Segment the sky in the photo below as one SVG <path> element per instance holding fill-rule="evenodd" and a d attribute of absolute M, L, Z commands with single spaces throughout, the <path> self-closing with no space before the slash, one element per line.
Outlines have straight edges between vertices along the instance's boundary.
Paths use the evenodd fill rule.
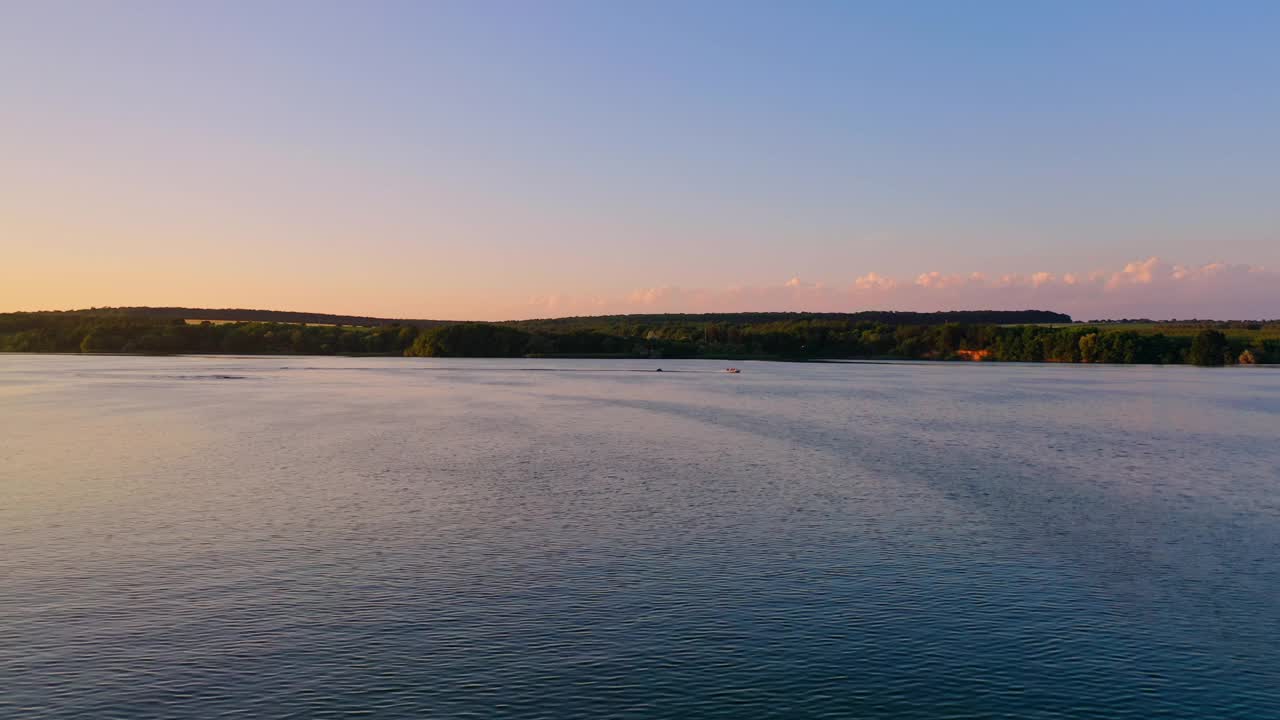
<path fill-rule="evenodd" d="M 535 2 L 169 2 L 14 0 L 0 4 L 0 311 L 134 305 L 266 308 L 415 318 L 505 319 L 619 312 L 1039 308 L 1086 318 L 1280 318 L 1280 2 L 1200 2 Z"/>

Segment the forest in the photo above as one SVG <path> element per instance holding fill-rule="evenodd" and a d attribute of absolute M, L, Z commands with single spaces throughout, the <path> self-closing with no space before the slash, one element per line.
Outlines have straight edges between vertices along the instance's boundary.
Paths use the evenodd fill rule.
<path fill-rule="evenodd" d="M 1037 311 L 1013 312 L 926 313 L 641 315 L 504 322 L 378 321 L 365 324 L 309 324 L 248 319 L 243 321 L 176 317 L 166 308 L 152 316 L 133 308 L 128 313 L 113 310 L 0 314 L 0 352 L 308 354 L 396 355 L 432 357 L 590 357 L 763 359 L 768 360 L 890 359 L 1218 365 L 1280 363 L 1280 322 L 1186 322 L 1074 323 L 1065 315 Z M 212 311 L 192 309 L 191 314 L 206 316 Z"/>

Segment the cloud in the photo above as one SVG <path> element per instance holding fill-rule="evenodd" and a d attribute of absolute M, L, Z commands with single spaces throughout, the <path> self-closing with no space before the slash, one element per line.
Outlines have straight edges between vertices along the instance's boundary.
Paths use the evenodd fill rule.
<path fill-rule="evenodd" d="M 1280 272 L 1256 266 L 1216 262 L 1198 266 L 1172 264 L 1156 257 L 1131 262 L 1116 270 L 1099 269 L 1085 274 L 1041 271 L 992 277 L 980 272 L 964 273 L 925 272 L 906 280 L 868 272 L 841 283 L 807 282 L 795 276 L 776 285 L 738 286 L 719 289 L 660 286 L 639 289 L 616 299 L 558 294 L 542 296 L 525 308 L 512 310 L 521 316 L 647 312 L 824 311 L 843 312 L 863 310 L 1042 309 L 1066 312 L 1078 319 L 1140 317 L 1158 319 L 1181 318 L 1254 319 L 1280 317 Z"/>
<path fill-rule="evenodd" d="M 892 290 L 898 286 L 898 281 L 887 277 L 882 276 L 874 272 L 871 272 L 855 279 L 854 286 L 855 290 L 863 290 L 886 291 Z"/>
<path fill-rule="evenodd" d="M 1055 276 L 1051 273 L 1041 271 L 1031 275 L 1031 280 L 1033 287 L 1040 287 L 1051 284 L 1055 281 Z"/>
<path fill-rule="evenodd" d="M 1127 285 L 1150 285 L 1159 278 L 1170 274 L 1170 269 L 1167 264 L 1155 257 L 1151 257 L 1145 261 L 1128 263 L 1123 270 L 1112 274 L 1107 284 L 1109 288 L 1113 289 Z"/>
<path fill-rule="evenodd" d="M 679 294 L 680 292 L 679 288 L 667 287 L 657 287 L 633 291 L 628 298 L 630 302 L 635 304 L 649 306 L 661 303 L 666 299 Z"/>
<path fill-rule="evenodd" d="M 958 276 L 946 276 L 936 270 L 918 275 L 914 284 L 924 288 L 944 288 L 953 284 Z"/>

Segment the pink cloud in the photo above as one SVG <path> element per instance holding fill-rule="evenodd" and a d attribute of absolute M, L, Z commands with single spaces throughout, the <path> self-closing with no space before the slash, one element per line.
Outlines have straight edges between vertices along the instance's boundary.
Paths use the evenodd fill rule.
<path fill-rule="evenodd" d="M 854 289 L 861 290 L 889 291 L 895 288 L 900 284 L 896 280 L 872 272 L 854 279 Z"/>
<path fill-rule="evenodd" d="M 1152 284 L 1156 279 L 1166 276 L 1172 277 L 1172 270 L 1169 265 L 1154 256 L 1144 261 L 1128 263 L 1123 270 L 1112 274 L 1108 281 L 1108 287 L 1112 289 L 1126 285 L 1138 284 L 1143 285 Z"/>
<path fill-rule="evenodd" d="M 1119 270 L 1096 270 L 1086 274 L 1039 271 L 1028 274 L 1007 274 L 992 278 L 978 272 L 966 274 L 929 271 L 906 280 L 869 272 L 844 283 L 824 284 L 793 277 L 776 285 L 742 286 L 720 289 L 691 289 L 669 286 L 642 288 L 620 298 L 545 296 L 516 312 L 524 316 L 645 312 L 826 311 L 841 312 L 862 310 L 1043 309 L 1065 312 L 1078 319 L 1130 317 L 1248 319 L 1280 317 L 1280 272 L 1249 265 L 1214 263 L 1197 266 L 1175 265 L 1153 257 L 1128 263 Z"/>

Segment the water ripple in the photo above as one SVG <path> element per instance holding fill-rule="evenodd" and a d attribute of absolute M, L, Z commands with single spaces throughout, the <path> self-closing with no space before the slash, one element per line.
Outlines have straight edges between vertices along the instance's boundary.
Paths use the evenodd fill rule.
<path fill-rule="evenodd" d="M 723 377 L 697 361 L 664 361 L 661 375 L 594 361 L 563 361 L 562 372 L 525 372 L 554 362 L 306 359 L 307 372 L 268 358 L 14 357 L 0 367 L 5 405 L 0 424 L 0 717 L 51 718 L 1280 718 L 1280 445 L 1272 419 L 1280 403 L 1280 374 L 955 365 L 748 365 L 741 376 Z"/>

